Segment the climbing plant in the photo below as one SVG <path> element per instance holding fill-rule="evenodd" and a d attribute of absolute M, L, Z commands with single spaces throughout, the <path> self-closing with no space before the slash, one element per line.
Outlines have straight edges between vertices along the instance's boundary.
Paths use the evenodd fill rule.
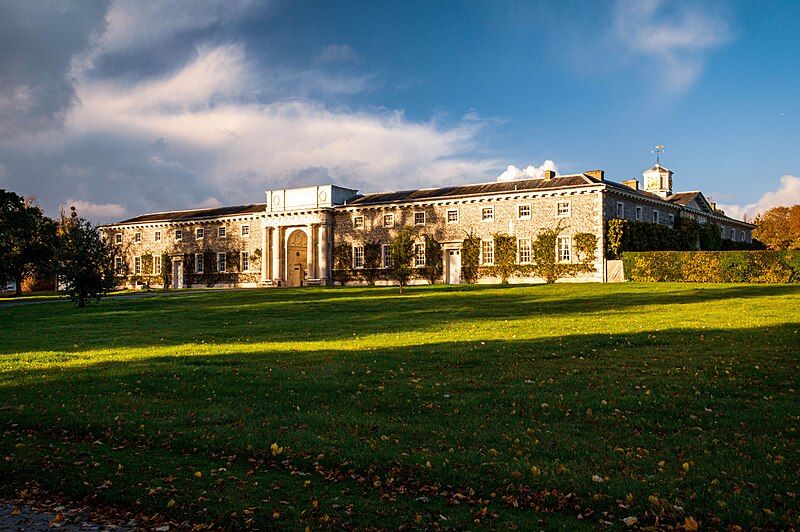
<path fill-rule="evenodd" d="M 431 236 L 425 235 L 425 265 L 423 269 L 423 276 L 432 284 L 441 279 L 443 274 L 443 262 L 442 247 L 441 243 Z"/>
<path fill-rule="evenodd" d="M 477 281 L 479 269 L 480 245 L 480 239 L 471 232 L 466 234 L 462 243 L 461 254 L 461 278 L 465 283 L 473 284 Z"/>

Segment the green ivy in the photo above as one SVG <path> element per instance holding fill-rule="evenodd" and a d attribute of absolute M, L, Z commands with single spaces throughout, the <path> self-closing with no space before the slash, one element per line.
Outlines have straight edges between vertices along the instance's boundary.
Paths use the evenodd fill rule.
<path fill-rule="evenodd" d="M 658 251 L 654 252 L 627 252 L 623 254 L 623 265 L 626 279 L 637 282 L 704 282 L 795 283 L 800 282 L 800 251 Z"/>
<path fill-rule="evenodd" d="M 422 273 L 427 280 L 432 284 L 441 279 L 443 274 L 443 252 L 441 243 L 436 240 L 432 237 L 425 235 L 425 265 Z"/>
<path fill-rule="evenodd" d="M 465 236 L 462 243 L 461 254 L 461 279 L 468 284 L 473 284 L 477 281 L 479 273 L 480 239 L 471 232 Z"/>

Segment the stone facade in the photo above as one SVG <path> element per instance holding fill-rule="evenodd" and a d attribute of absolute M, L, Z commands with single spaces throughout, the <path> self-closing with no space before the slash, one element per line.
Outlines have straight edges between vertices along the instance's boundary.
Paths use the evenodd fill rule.
<path fill-rule="evenodd" d="M 606 180 L 600 170 L 560 177 L 549 172 L 541 179 L 360 195 L 355 190 L 329 185 L 266 191 L 266 203 L 222 208 L 149 214 L 101 227 L 106 238 L 118 244 L 119 254 L 116 260 L 121 286 L 151 285 L 177 288 L 205 286 L 295 286 L 332 283 L 334 247 L 344 245 L 353 251 L 353 273 L 358 273 L 360 253 L 366 243 L 376 243 L 387 248 L 402 227 L 409 227 L 420 245 L 428 235 L 443 245 L 443 282 L 460 282 L 460 248 L 465 237 L 470 234 L 480 239 L 487 258 L 493 251 L 493 239 L 498 233 L 516 237 L 518 245 L 517 261 L 525 265 L 528 246 L 542 229 L 560 228 L 559 257 L 569 263 L 577 260 L 571 246 L 575 234 L 590 233 L 598 240 L 592 271 L 581 273 L 564 281 L 605 281 L 608 277 L 605 256 L 604 230 L 607 220 L 621 218 L 671 226 L 678 216 L 688 216 L 702 223 L 711 222 L 720 225 L 724 238 L 750 243 L 753 225 L 727 217 L 698 192 L 672 194 L 672 171 L 657 165 L 643 173 L 647 190 L 640 190 L 636 179 L 618 183 Z M 539 282 L 534 277 L 515 277 L 509 282 Z M 496 278 L 484 274 L 478 282 L 499 282 Z M 490 264 L 482 252 L 481 262 Z M 383 282 L 389 282 L 384 270 Z"/>

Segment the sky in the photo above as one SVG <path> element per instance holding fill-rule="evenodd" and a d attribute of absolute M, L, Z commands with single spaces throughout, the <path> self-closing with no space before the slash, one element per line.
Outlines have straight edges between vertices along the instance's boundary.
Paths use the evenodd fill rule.
<path fill-rule="evenodd" d="M 800 203 L 800 11 L 800 2 L 567 1 L 451 1 L 161 0 L 60 1 L 0 0 L 0 187 L 36 198 L 50 216 L 70 206 L 99 224 L 147 212 L 263 202 L 265 189 L 332 183 L 368 192 L 540 176 L 545 168 L 565 174 L 600 168 L 614 182 L 637 177 L 654 162 L 653 147 L 665 145 L 661 163 L 673 170 L 675 190 L 702 190 L 732 215 L 750 217 L 775 205 Z"/>

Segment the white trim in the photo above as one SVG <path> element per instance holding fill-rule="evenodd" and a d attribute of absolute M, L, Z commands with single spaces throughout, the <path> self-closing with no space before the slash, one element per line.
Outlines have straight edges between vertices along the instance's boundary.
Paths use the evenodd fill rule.
<path fill-rule="evenodd" d="M 140 255 L 136 255 L 138 256 L 134 256 L 134 275 L 141 275 L 142 273 L 142 256 Z"/>
<path fill-rule="evenodd" d="M 625 206 L 624 202 L 622 202 L 618 201 L 617 203 L 616 201 L 616 206 L 615 217 L 619 219 L 624 219 L 625 217 Z"/>
<path fill-rule="evenodd" d="M 217 255 L 217 272 L 220 273 L 227 273 L 227 253 L 225 252 L 218 252 Z M 224 268 L 220 269 L 220 260 L 221 258 L 224 263 Z"/>
<path fill-rule="evenodd" d="M 365 264 L 365 254 L 364 245 L 352 244 L 352 265 L 353 269 L 363 269 Z M 360 250 L 360 254 L 361 264 L 357 266 L 357 251 L 355 250 Z"/>
<path fill-rule="evenodd" d="M 481 266 L 492 266 L 495 264 L 494 257 L 495 247 L 493 239 L 487 240 L 482 239 L 481 242 L 479 262 Z M 488 244 L 491 252 L 491 261 L 488 261 L 485 259 L 484 244 Z"/>
<path fill-rule="evenodd" d="M 571 217 L 571 201 L 557 201 L 556 216 L 558 218 L 562 218 Z M 566 211 L 562 214 L 561 209 L 562 204 L 566 206 Z"/>
<path fill-rule="evenodd" d="M 415 268 L 424 268 L 426 265 L 425 246 L 425 242 L 423 241 L 421 242 L 414 242 L 413 246 L 413 259 Z M 421 249 L 421 254 L 418 254 L 418 249 Z"/>
<path fill-rule="evenodd" d="M 179 229 L 176 229 L 174 235 L 176 243 L 178 241 L 182 241 L 183 239 L 183 229 L 177 228 Z"/>
<path fill-rule="evenodd" d="M 517 238 L 517 262 L 520 264 L 532 264 L 532 238 Z M 527 242 L 527 248 L 528 260 L 522 260 L 521 246 L 521 242 Z"/>
<path fill-rule="evenodd" d="M 381 244 L 381 268 L 386 269 L 391 268 L 391 244 Z"/>
<path fill-rule="evenodd" d="M 123 234 L 122 232 L 118 232 L 114 234 L 114 241 L 115 245 L 118 245 L 123 243 Z"/>
<path fill-rule="evenodd" d="M 239 255 L 240 255 L 240 268 L 241 272 L 249 272 L 250 268 L 249 251 L 241 251 Z"/>
<path fill-rule="evenodd" d="M 362 215 L 357 215 L 352 217 L 352 222 L 353 228 L 359 230 L 363 230 L 365 227 L 365 217 Z M 360 225 L 355 221 L 360 220 Z"/>
<path fill-rule="evenodd" d="M 414 211 L 413 215 L 414 217 L 414 225 L 417 226 L 425 226 L 427 221 L 426 212 L 424 211 Z M 417 215 L 422 215 L 422 221 L 421 223 L 417 221 Z"/>
<path fill-rule="evenodd" d="M 219 225 L 217 229 L 217 238 L 227 238 L 227 229 L 225 225 Z"/>
<path fill-rule="evenodd" d="M 395 218 L 394 213 L 384 213 L 382 217 L 382 227 L 385 228 L 391 228 L 395 227 Z M 391 222 L 390 224 L 387 224 L 387 219 L 392 221 Z"/>
<path fill-rule="evenodd" d="M 446 214 L 445 221 L 446 219 L 446 224 L 458 224 L 460 219 L 460 213 L 458 208 L 450 208 L 446 210 Z M 451 221 L 450 222 L 449 215 L 451 212 L 455 213 L 455 220 Z"/>
<path fill-rule="evenodd" d="M 486 206 L 481 208 L 481 222 L 493 222 L 495 219 L 495 213 L 494 206 Z M 486 216 L 487 212 L 489 215 L 489 217 Z"/>
<path fill-rule="evenodd" d="M 241 227 L 240 231 L 242 239 L 243 238 L 249 238 L 250 234 L 250 225 L 248 224 L 243 224 Z"/>
<path fill-rule="evenodd" d="M 196 253 L 195 256 L 194 273 L 204 273 L 204 265 L 205 267 L 204 254 L 202 253 Z"/>
<path fill-rule="evenodd" d="M 532 215 L 532 208 L 531 203 L 526 203 L 522 204 L 517 204 L 517 219 L 522 220 L 530 220 Z M 523 208 L 527 208 L 528 213 L 525 215 L 521 214 L 520 211 Z"/>
<path fill-rule="evenodd" d="M 160 242 L 162 239 L 162 231 L 158 230 L 156 231 L 154 231 L 154 242 Z"/>
<path fill-rule="evenodd" d="M 141 243 L 142 241 L 142 232 L 140 231 L 138 231 L 134 233 L 134 243 Z"/>
<path fill-rule="evenodd" d="M 195 239 L 198 240 L 203 239 L 204 237 L 205 232 L 203 227 L 199 227 L 195 229 Z"/>

